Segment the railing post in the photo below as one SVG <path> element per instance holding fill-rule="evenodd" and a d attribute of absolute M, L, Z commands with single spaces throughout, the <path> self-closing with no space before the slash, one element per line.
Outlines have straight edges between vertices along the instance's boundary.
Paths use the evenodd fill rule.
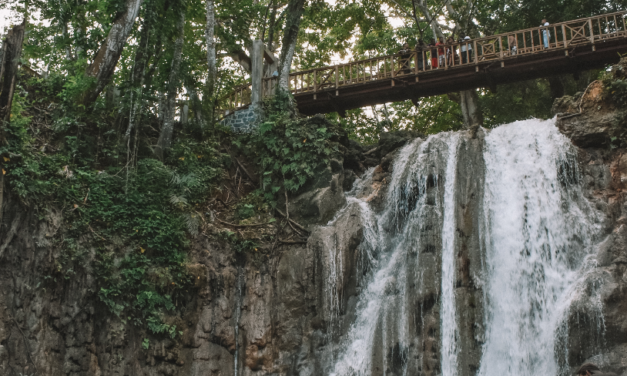
<path fill-rule="evenodd" d="M 336 96 L 339 96 L 339 89 L 338 91 L 339 85 L 339 66 L 336 65 L 335 68 L 335 80 Z"/>
<path fill-rule="evenodd" d="M 593 28 L 592 19 L 589 19 L 588 22 L 589 27 L 590 31 L 590 38 L 592 46 L 592 50 L 595 51 L 595 45 L 594 32 Z"/>
<path fill-rule="evenodd" d="M 391 55 L 391 78 L 392 76 L 391 86 L 394 86 L 395 69 L 394 62 L 394 55 Z"/>
<path fill-rule="evenodd" d="M 414 71 L 416 75 L 417 75 L 419 71 L 418 62 L 419 61 L 418 56 L 418 51 L 415 51 L 414 54 Z"/>
<path fill-rule="evenodd" d="M 475 65 L 477 66 L 476 70 L 478 71 L 478 53 L 477 44 L 476 40 L 474 41 L 473 42 L 473 46 Z"/>
<path fill-rule="evenodd" d="M 499 43 L 500 57 L 501 61 L 504 57 L 503 50 L 502 38 L 503 37 L 499 36 Z"/>
<path fill-rule="evenodd" d="M 566 32 L 566 28 L 564 24 L 562 24 L 562 29 L 563 37 L 562 35 L 563 40 L 563 44 L 564 48 L 566 48 L 568 47 L 567 40 Z"/>
<path fill-rule="evenodd" d="M 349 80 L 352 85 L 353 82 L 352 65 L 353 64 L 349 64 Z"/>

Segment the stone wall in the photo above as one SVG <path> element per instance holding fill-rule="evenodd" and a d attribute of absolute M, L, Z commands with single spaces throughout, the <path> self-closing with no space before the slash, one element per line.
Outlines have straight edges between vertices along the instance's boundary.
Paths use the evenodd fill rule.
<path fill-rule="evenodd" d="M 234 132 L 241 133 L 249 133 L 259 125 L 263 117 L 263 113 L 261 107 L 258 105 L 250 105 L 248 108 L 237 111 L 234 113 L 227 116 L 222 120 L 220 122 L 221 125 L 231 128 Z"/>

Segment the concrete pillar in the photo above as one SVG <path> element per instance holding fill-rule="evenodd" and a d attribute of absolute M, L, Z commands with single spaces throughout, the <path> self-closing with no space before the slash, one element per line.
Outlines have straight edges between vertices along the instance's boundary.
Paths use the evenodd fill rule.
<path fill-rule="evenodd" d="M 252 84 L 251 103 L 254 105 L 258 103 L 263 99 L 262 94 L 263 63 L 263 56 L 265 48 L 263 41 L 259 40 L 255 40 L 252 47 L 251 54 L 251 78 Z"/>

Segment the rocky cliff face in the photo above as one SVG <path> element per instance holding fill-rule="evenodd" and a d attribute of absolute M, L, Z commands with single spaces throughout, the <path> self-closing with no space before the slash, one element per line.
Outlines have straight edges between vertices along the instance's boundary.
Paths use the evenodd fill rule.
<path fill-rule="evenodd" d="M 596 248 L 595 268 L 586 279 L 585 292 L 572 308 L 568 320 L 569 338 L 573 339 L 570 344 L 566 361 L 570 364 L 592 361 L 620 374 L 627 374 L 627 272 L 627 202 L 625 192 L 627 185 L 627 151 L 617 146 L 627 124 L 627 115 L 624 108 L 615 104 L 611 98 L 612 93 L 605 92 L 601 82 L 595 80 L 582 95 L 562 98 L 556 102 L 553 109 L 557 116 L 557 126 L 579 149 L 579 164 L 583 173 L 583 184 L 587 198 L 605 215 L 601 239 Z M 623 78 L 627 61 L 623 59 L 619 65 L 613 68 L 615 78 Z M 602 312 L 603 322 L 599 322 L 589 307 L 597 307 Z"/>
<path fill-rule="evenodd" d="M 486 260 L 482 224 L 486 163 L 482 151 L 486 146 L 486 131 L 473 132 L 459 132 L 456 146 L 462 158 L 455 158 L 454 201 L 450 202 L 453 237 L 442 236 L 447 175 L 443 143 L 428 143 L 410 132 L 383 136 L 380 144 L 367 151 L 354 143 L 345 151 L 343 160 L 334 161 L 304 193 L 290 199 L 290 212 L 312 232 L 305 244 L 281 244 L 258 253 L 240 254 L 210 232 L 194 238 L 189 264 L 196 281 L 186 300 L 177 302 L 178 314 L 167 319 L 183 332 L 174 339 L 151 336 L 110 315 L 97 298 L 90 262 L 93 251 L 84 250 L 85 268 L 68 281 L 50 278 L 61 249 L 49 240 L 66 225 L 60 213 L 25 207 L 8 197 L 0 230 L 0 374 L 7 375 L 323 375 L 338 369 L 356 321 L 362 317 L 361 296 L 369 291 L 376 263 L 389 245 L 401 240 L 389 235 L 381 245 L 372 237 L 395 234 L 405 219 L 401 216 L 376 229 L 371 217 L 383 215 L 392 206 L 415 206 L 417 201 L 425 202 L 410 240 L 421 239 L 405 244 L 406 254 L 401 271 L 381 282 L 380 298 L 390 308 L 374 324 L 371 341 L 378 344 L 367 352 L 369 374 L 376 375 L 439 375 L 446 360 L 442 358 L 445 334 L 441 325 L 451 318 L 441 302 L 450 301 L 457 327 L 454 354 L 459 375 L 475 375 L 480 369 L 486 337 Z M 593 361 L 608 369 L 627 376 L 627 199 L 627 150 L 609 148 L 614 129 L 625 126 L 620 110 L 607 102 L 598 86 L 593 86 L 579 99 L 565 99 L 556 107 L 558 128 L 578 146 L 578 165 L 584 194 L 600 214 L 593 250 L 582 286 L 568 312 L 561 342 L 556 343 L 564 371 L 586 361 Z M 406 162 L 399 148 L 410 142 L 426 154 L 421 183 L 411 187 L 394 182 L 394 169 Z M 397 312 L 402 312 L 408 324 L 399 325 Z M 452 274 L 445 275 L 443 264 L 450 263 Z M 400 338 L 400 326 L 411 340 Z M 449 276 L 451 291 L 443 289 Z M 391 196 L 390 189 L 398 189 L 398 196 Z M 449 259 L 441 249 L 451 250 Z M 406 175 L 416 171 L 406 166 Z M 149 338 L 148 349 L 141 345 Z M 358 186 L 349 196 L 346 192 Z"/>

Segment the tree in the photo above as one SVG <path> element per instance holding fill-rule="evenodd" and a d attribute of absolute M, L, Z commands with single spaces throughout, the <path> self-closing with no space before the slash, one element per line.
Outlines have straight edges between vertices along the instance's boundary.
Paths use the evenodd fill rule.
<path fill-rule="evenodd" d="M 137 16 L 143 0 L 127 0 L 125 10 L 115 18 L 107 37 L 99 49 L 92 63 L 87 69 L 86 74 L 95 78 L 95 82 L 94 87 L 85 94 L 84 104 L 88 105 L 93 103 L 111 79 L 119 59 L 126 44 L 127 39 L 133 30 Z"/>
<path fill-rule="evenodd" d="M 166 100 L 164 107 L 162 125 L 161 131 L 155 149 L 155 154 L 159 159 L 163 159 L 165 151 L 171 147 L 175 115 L 177 94 L 180 83 L 179 77 L 184 40 L 185 32 L 184 34 L 185 16 L 186 10 L 184 0 L 178 5 L 179 17 L 176 24 L 177 34 L 175 43 L 169 78 L 167 87 Z"/>
<path fill-rule="evenodd" d="M 207 93 L 213 93 L 217 76 L 216 44 L 215 41 L 215 7 L 214 0 L 206 0 L 206 27 L 205 34 L 207 49 L 207 71 L 208 75 L 207 80 Z"/>
<path fill-rule="evenodd" d="M 279 67 L 279 88 L 285 90 L 289 90 L 289 76 L 298 37 L 302 15 L 304 10 L 305 0 L 290 0 L 286 12 L 286 23 L 284 29 Z"/>
<path fill-rule="evenodd" d="M 5 124 L 10 121 L 10 117 L 13 98 L 17 77 L 17 70 L 22 52 L 25 30 L 25 21 L 22 25 L 16 26 L 8 33 L 3 43 L 0 58 L 0 146 L 3 146 L 6 142 L 4 131 Z M 0 226 L 2 223 L 2 213 L 4 186 L 4 177 L 5 171 L 3 167 L 3 158 L 0 158 Z"/>

